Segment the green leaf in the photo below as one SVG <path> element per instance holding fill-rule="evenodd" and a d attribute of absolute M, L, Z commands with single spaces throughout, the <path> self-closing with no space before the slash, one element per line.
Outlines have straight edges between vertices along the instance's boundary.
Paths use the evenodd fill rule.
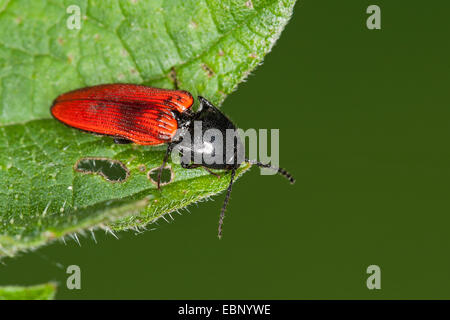
<path fill-rule="evenodd" d="M 158 191 L 148 177 L 148 171 L 161 165 L 165 148 L 113 144 L 111 138 L 94 136 L 65 127 L 50 117 L 49 108 L 53 99 L 61 93 L 81 87 L 104 83 L 135 83 L 167 88 L 179 88 L 203 95 L 218 105 L 258 65 L 270 50 L 291 15 L 295 0 L 238 0 L 222 1 L 204 0 L 56 1 L 0 0 L 0 255 L 12 255 L 19 250 L 32 248 L 64 235 L 100 226 L 118 230 L 142 227 L 165 214 L 225 190 L 230 176 L 221 172 L 222 178 L 218 179 L 201 169 L 185 170 L 170 161 L 175 179 Z M 120 182 L 108 182 L 98 171 L 103 169 L 92 162 L 105 157 L 111 166 L 126 167 Z M 79 5 L 81 12 L 81 28 L 72 30 L 67 27 L 68 5 Z M 92 165 L 92 175 L 80 172 L 84 165 Z M 238 175 L 249 169 L 247 164 L 241 168 Z M 84 158 L 90 159 L 78 164 Z"/>
<path fill-rule="evenodd" d="M 44 284 L 26 287 L 20 286 L 0 286 L 0 300 L 53 300 L 56 292 L 56 286 L 53 282 Z"/>

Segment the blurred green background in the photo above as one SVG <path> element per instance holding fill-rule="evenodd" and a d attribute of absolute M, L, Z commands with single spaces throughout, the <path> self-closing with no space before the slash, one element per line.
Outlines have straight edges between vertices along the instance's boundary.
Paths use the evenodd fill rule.
<path fill-rule="evenodd" d="M 224 238 L 220 241 L 216 238 L 218 216 L 224 195 L 191 207 L 169 224 L 162 220 L 150 230 L 137 236 L 132 232 L 118 234 L 120 241 L 100 231 L 96 233 L 98 245 L 89 237 L 81 238 L 81 248 L 71 239 L 65 245 L 59 242 L 13 259 L 6 259 L 0 267 L 0 284 L 30 285 L 53 280 L 60 283 L 57 299 L 117 299 L 222 299 L 309 299 L 450 298 L 450 154 L 448 148 L 450 133 L 450 44 L 448 40 L 450 3 L 446 1 L 304 1 L 297 3 L 293 18 L 265 62 L 224 102 L 223 109 L 241 128 L 280 128 L 280 163 L 298 178 L 294 187 L 278 176 L 260 176 L 257 168 L 242 177 L 234 187 L 225 225 Z M 80 265 L 82 274 L 82 290 L 66 290 L 66 267 L 72 264 Z M 382 30 L 366 29 L 366 9 L 371 3 L 381 6 Z M 381 267 L 381 290 L 368 290 L 366 268 L 373 263 Z"/>

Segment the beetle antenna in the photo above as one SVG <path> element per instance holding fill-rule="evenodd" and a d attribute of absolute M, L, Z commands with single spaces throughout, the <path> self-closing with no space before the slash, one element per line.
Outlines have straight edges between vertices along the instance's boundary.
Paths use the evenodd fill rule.
<path fill-rule="evenodd" d="M 231 173 L 231 177 L 229 185 L 227 191 L 223 206 L 221 210 L 221 212 L 219 220 L 218 235 L 219 239 L 223 238 L 222 237 L 222 229 L 223 221 L 225 216 L 225 212 L 227 205 L 229 201 L 230 195 L 232 190 L 232 186 L 233 184 L 236 171 L 237 170 L 233 168 Z"/>
<path fill-rule="evenodd" d="M 257 165 L 258 167 L 269 168 L 277 171 L 277 173 L 283 176 L 287 179 L 288 179 L 291 184 L 295 184 L 295 180 L 291 174 L 284 169 L 279 167 L 275 167 L 270 165 L 261 163 L 262 162 L 246 159 L 245 160 L 245 161 L 253 165 Z"/>

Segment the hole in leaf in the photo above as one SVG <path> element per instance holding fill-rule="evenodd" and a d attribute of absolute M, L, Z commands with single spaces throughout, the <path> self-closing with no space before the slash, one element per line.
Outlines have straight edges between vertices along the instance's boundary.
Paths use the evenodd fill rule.
<path fill-rule="evenodd" d="M 79 172 L 86 174 L 98 174 L 102 176 L 107 180 L 111 182 L 124 182 L 128 178 L 129 174 L 129 170 L 123 163 L 119 161 L 106 158 L 82 158 L 75 163 L 74 169 Z"/>
<path fill-rule="evenodd" d="M 161 186 L 169 184 L 174 178 L 174 173 L 171 167 L 167 166 L 163 168 L 161 176 L 161 182 L 160 184 Z M 157 185 L 158 175 L 160 168 L 161 167 L 157 167 L 152 169 L 148 172 L 147 176 L 152 183 L 156 185 Z"/>

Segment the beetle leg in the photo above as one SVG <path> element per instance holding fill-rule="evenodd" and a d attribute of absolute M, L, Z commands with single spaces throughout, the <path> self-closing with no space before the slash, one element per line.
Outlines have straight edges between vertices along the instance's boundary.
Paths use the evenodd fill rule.
<path fill-rule="evenodd" d="M 225 216 L 225 212 L 229 201 L 231 192 L 232 190 L 232 184 L 233 186 L 236 170 L 235 168 L 234 168 L 230 170 L 231 172 L 230 182 L 228 186 L 226 195 L 223 206 L 222 207 L 219 220 L 218 233 L 218 237 L 220 240 L 222 236 L 222 232 L 223 222 Z"/>
<path fill-rule="evenodd" d="M 157 189 L 160 190 L 160 184 L 161 180 L 162 172 L 167 162 L 168 158 L 171 153 L 174 143 L 173 145 L 172 143 L 168 145 L 167 148 L 163 161 L 163 162 L 160 168 L 159 168 L 157 180 Z"/>
<path fill-rule="evenodd" d="M 184 169 L 194 169 L 202 166 L 199 164 L 185 164 L 183 163 L 181 164 Z"/>
<path fill-rule="evenodd" d="M 114 143 L 119 144 L 129 144 L 133 142 L 127 139 L 121 138 L 114 138 Z"/>

